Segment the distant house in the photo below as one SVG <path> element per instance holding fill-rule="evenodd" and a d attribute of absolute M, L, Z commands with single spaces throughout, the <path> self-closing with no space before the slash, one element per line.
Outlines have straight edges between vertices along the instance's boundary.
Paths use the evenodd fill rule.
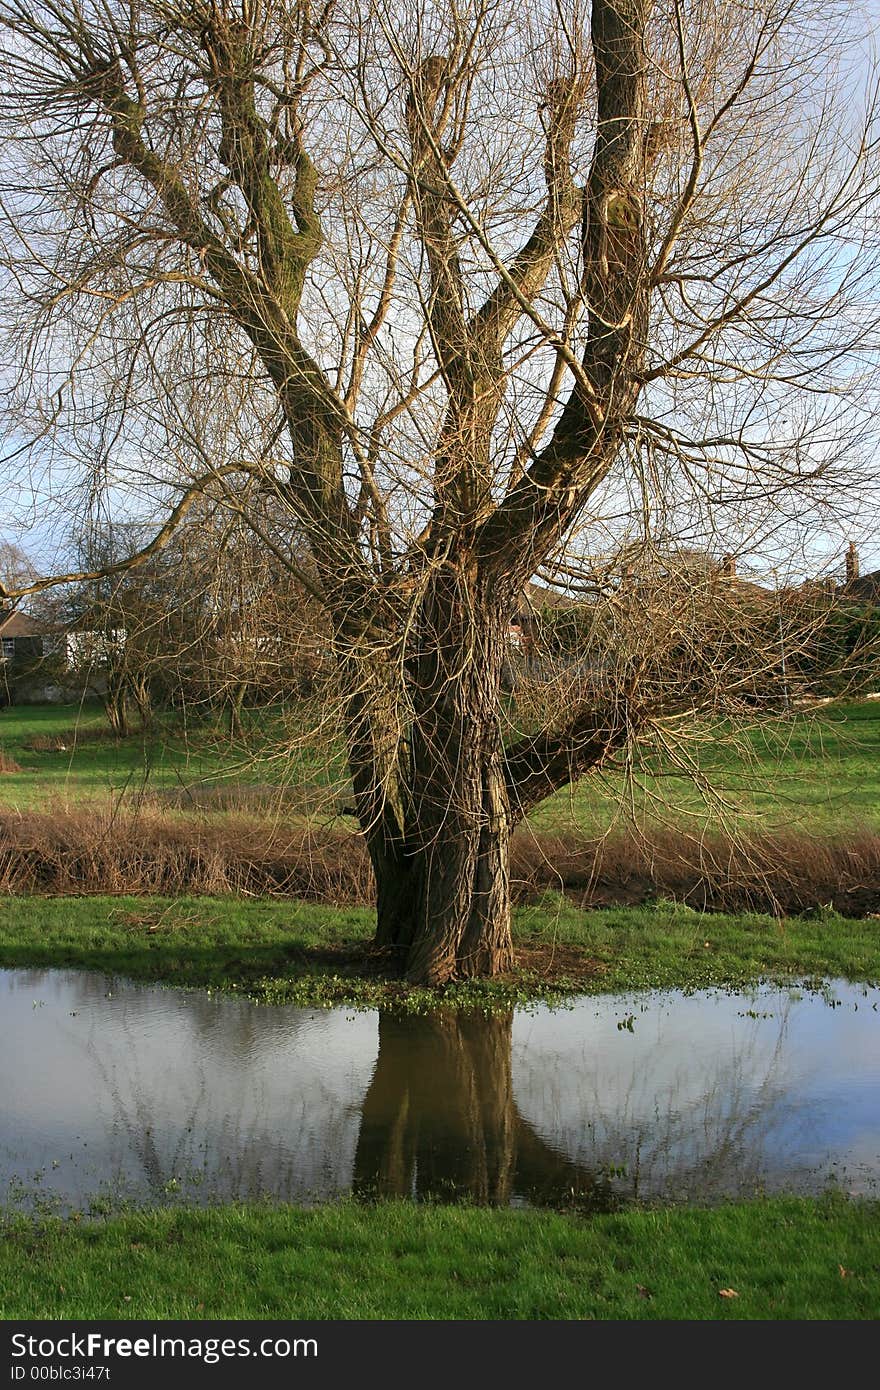
<path fill-rule="evenodd" d="M 0 641 L 2 648 L 0 659 L 5 666 L 15 662 L 34 662 L 40 660 L 44 655 L 46 640 L 45 629 L 26 614 L 16 610 L 0 613 Z"/>
<path fill-rule="evenodd" d="M 112 657 L 125 645 L 126 635 L 125 629 L 98 630 L 78 625 L 68 629 L 47 627 L 19 610 L 0 612 L 0 640 L 2 647 L 0 658 L 5 665 L 14 662 L 35 662 L 50 656 L 60 658 L 63 665 L 69 669 L 106 665 Z"/>
<path fill-rule="evenodd" d="M 59 635 L 59 648 L 63 653 L 66 667 L 71 670 L 102 669 L 108 666 L 114 658 L 118 658 L 126 646 L 127 633 L 124 627 L 104 629 L 78 625 Z"/>
<path fill-rule="evenodd" d="M 91 667 L 105 668 L 111 659 L 125 644 L 126 633 L 124 629 L 100 631 L 78 626 L 66 629 L 49 627 L 18 610 L 0 611 L 0 668 L 8 670 L 12 665 L 33 667 L 46 658 L 55 658 L 54 665 L 70 671 L 81 671 Z"/>
<path fill-rule="evenodd" d="M 542 613 L 548 609 L 577 607 L 577 599 L 545 586 L 529 582 L 525 587 L 516 610 L 509 619 L 509 640 L 512 648 L 528 656 L 533 653 L 540 626 Z"/>

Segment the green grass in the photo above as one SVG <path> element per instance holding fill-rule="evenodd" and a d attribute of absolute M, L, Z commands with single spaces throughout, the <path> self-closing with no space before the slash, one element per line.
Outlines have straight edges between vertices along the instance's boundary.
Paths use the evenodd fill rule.
<path fill-rule="evenodd" d="M 21 810 L 38 809 L 53 797 L 76 803 L 146 788 L 173 784 L 180 779 L 194 779 L 218 773 L 218 754 L 205 734 L 190 744 L 164 724 L 148 736 L 136 735 L 118 741 L 109 737 L 109 729 L 100 706 L 88 704 L 81 706 L 21 706 L 0 711 L 0 746 L 22 767 L 22 772 L 6 774 L 0 780 L 0 804 Z M 27 746 L 33 738 L 65 736 L 64 749 L 35 751 Z M 105 731 L 108 737 L 95 740 L 94 734 Z"/>
<path fill-rule="evenodd" d="M 557 998 L 560 994 L 656 988 L 738 987 L 764 978 L 785 981 L 834 977 L 865 981 L 880 981 L 880 922 L 849 919 L 830 913 L 780 920 L 761 915 L 703 914 L 665 902 L 651 907 L 580 911 L 553 894 L 536 905 L 518 909 L 513 923 L 521 968 L 508 979 L 462 983 L 441 992 L 410 988 L 365 961 L 363 953 L 375 926 L 369 909 L 338 908 L 281 900 L 101 898 L 9 898 L 0 902 L 0 967 L 75 967 L 136 979 L 241 991 L 266 1001 L 321 1005 L 347 1003 L 367 1007 L 390 1005 L 421 1010 L 439 1003 L 501 1007 L 536 998 Z"/>
<path fill-rule="evenodd" d="M 301 712 L 288 717 L 275 710 L 247 712 L 243 736 L 232 741 L 226 728 L 213 719 L 160 714 L 151 730 L 120 739 L 113 738 L 100 705 L 21 706 L 0 710 L 0 746 L 23 770 L 0 776 L 0 807 L 36 811 L 57 800 L 73 805 L 96 800 L 172 790 L 185 794 L 184 788 L 246 784 L 275 787 L 295 805 L 301 801 L 304 808 L 316 800 L 324 810 L 342 773 L 339 750 L 329 760 L 318 748 L 298 746 L 295 735 Z M 35 750 L 27 745 L 38 737 L 65 737 L 64 749 Z"/>
<path fill-rule="evenodd" d="M 685 747 L 713 795 L 702 795 L 695 780 L 678 774 L 670 761 L 645 752 L 637 759 L 631 787 L 614 771 L 587 779 L 538 806 L 530 819 L 536 827 L 547 830 L 568 826 L 601 833 L 633 816 L 641 824 L 686 825 L 693 831 L 741 828 L 798 831 L 818 836 L 880 830 L 880 702 L 840 703 L 735 730 L 726 725 L 688 728 Z"/>
<path fill-rule="evenodd" d="M 698 771 L 727 804 L 704 798 L 694 781 L 680 774 L 668 757 L 664 761 L 646 750 L 638 758 L 632 787 L 613 769 L 561 793 L 539 806 L 530 819 L 544 831 L 572 827 L 588 833 L 604 833 L 633 814 L 641 823 L 685 825 L 695 831 L 745 825 L 826 835 L 880 829 L 880 702 L 839 703 L 735 731 L 725 725 L 685 730 Z M 54 707 L 23 706 L 0 711 L 0 745 L 24 770 L 0 777 L 0 806 L 35 810 L 57 798 L 74 803 L 117 795 L 201 785 L 259 784 L 287 789 L 287 813 L 320 814 L 322 821 L 346 800 L 342 751 L 298 745 L 296 733 L 315 719 L 314 711 L 246 711 L 244 737 L 232 742 L 224 729 L 211 719 L 182 720 L 179 716 L 160 716 L 152 733 L 96 742 L 88 734 L 107 725 L 98 705 Z M 84 736 L 61 751 L 34 752 L 25 745 L 36 735 L 69 734 L 75 728 Z"/>
<path fill-rule="evenodd" d="M 282 976 L 308 968 L 308 953 L 368 942 L 375 924 L 368 909 L 341 909 L 292 901 L 189 898 L 50 898 L 22 897 L 0 900 L 0 966 L 75 966 L 138 979 L 161 980 L 187 985 L 247 987 L 265 975 Z"/>
<path fill-rule="evenodd" d="M 515 940 L 521 946 L 551 942 L 575 946 L 601 966 L 591 988 L 607 992 L 639 988 L 696 988 L 716 985 L 735 986 L 763 978 L 814 977 L 822 976 L 874 981 L 880 979 L 880 922 L 873 919 L 850 919 L 825 910 L 815 914 L 781 919 L 763 914 L 702 913 L 679 904 L 662 902 L 649 906 L 582 911 L 558 895 L 547 893 L 540 904 L 519 908 L 515 915 Z"/>
<path fill-rule="evenodd" d="M 348 1203 L 308 1210 L 266 1206 L 144 1211 L 114 1217 L 102 1223 L 50 1220 L 40 1225 L 15 1217 L 0 1228 L 0 1314 L 9 1319 L 122 1319 L 278 1318 L 291 1319 L 874 1319 L 880 1306 L 880 1204 L 830 1199 L 768 1200 L 712 1209 L 635 1210 L 584 1219 L 555 1213 L 396 1204 L 363 1207 Z"/>

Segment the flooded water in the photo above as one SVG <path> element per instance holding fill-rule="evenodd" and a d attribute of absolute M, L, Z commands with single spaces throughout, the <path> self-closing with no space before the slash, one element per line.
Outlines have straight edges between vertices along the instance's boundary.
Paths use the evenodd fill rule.
<path fill-rule="evenodd" d="M 880 1182 L 880 990 L 836 982 L 819 994 L 765 988 L 747 995 L 665 993 L 579 999 L 572 1009 L 415 1017 L 255 1006 L 237 998 L 154 988 L 72 971 L 0 971 L 0 1182 L 8 1205 L 82 1207 L 108 1196 L 148 1201 L 272 1198 L 312 1203 L 352 1192 L 521 1204 L 572 1203 L 597 1210 L 634 1197 L 706 1201 L 764 1191 L 820 1192 L 832 1182 L 848 1193 L 876 1193 Z"/>

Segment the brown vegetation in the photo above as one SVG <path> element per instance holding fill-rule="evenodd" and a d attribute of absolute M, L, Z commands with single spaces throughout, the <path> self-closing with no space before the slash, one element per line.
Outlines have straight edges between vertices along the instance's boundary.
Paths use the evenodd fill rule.
<path fill-rule="evenodd" d="M 368 855 L 361 835 L 344 829 L 295 826 L 243 814 L 206 817 L 175 815 L 152 808 L 99 810 L 90 809 L 0 815 L 0 891 L 7 893 L 275 895 L 339 905 L 371 904 L 374 888 Z M 735 840 L 719 833 L 698 839 L 668 830 L 645 835 L 623 834 L 598 842 L 584 836 L 520 831 L 512 846 L 512 890 L 517 902 L 535 901 L 549 888 L 563 892 L 580 907 L 633 905 L 659 898 L 673 898 L 700 909 L 796 913 L 827 905 L 854 917 L 880 910 L 880 835 L 868 833 L 819 841 L 806 836 L 770 834 Z"/>
<path fill-rule="evenodd" d="M 277 894 L 322 902 L 351 903 L 368 902 L 372 883 L 368 862 L 357 837 L 345 832 L 273 825 L 264 819 L 231 816 L 215 821 L 170 815 L 157 811 L 89 808 L 0 816 L 0 891 L 19 893 L 85 894 Z"/>
<path fill-rule="evenodd" d="M 532 898 L 547 887 L 557 888 L 581 907 L 636 905 L 660 897 L 681 901 L 698 910 L 798 913 L 829 905 L 844 915 L 863 916 L 880 909 L 880 835 L 868 832 L 819 840 L 805 834 L 764 833 L 737 837 L 720 832 L 697 837 L 670 830 L 654 830 L 644 835 L 634 831 L 608 837 L 600 843 L 575 834 L 522 833 L 514 840 L 512 872 L 519 900 Z"/>

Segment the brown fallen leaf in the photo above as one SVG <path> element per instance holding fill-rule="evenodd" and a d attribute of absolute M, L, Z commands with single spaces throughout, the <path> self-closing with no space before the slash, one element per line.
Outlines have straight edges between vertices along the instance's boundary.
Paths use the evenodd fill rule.
<path fill-rule="evenodd" d="M 645 1299 L 651 1299 L 653 1296 L 651 1291 L 646 1286 L 637 1283 L 636 1288 L 639 1296 Z"/>
<path fill-rule="evenodd" d="M 739 1297 L 738 1291 L 732 1288 L 724 1288 L 718 1290 L 719 1295 L 720 1297 L 730 1299 Z"/>
<path fill-rule="evenodd" d="M 846 1268 L 840 1263 L 838 1266 L 840 1277 L 844 1279 L 851 1275 L 852 1271 Z"/>

